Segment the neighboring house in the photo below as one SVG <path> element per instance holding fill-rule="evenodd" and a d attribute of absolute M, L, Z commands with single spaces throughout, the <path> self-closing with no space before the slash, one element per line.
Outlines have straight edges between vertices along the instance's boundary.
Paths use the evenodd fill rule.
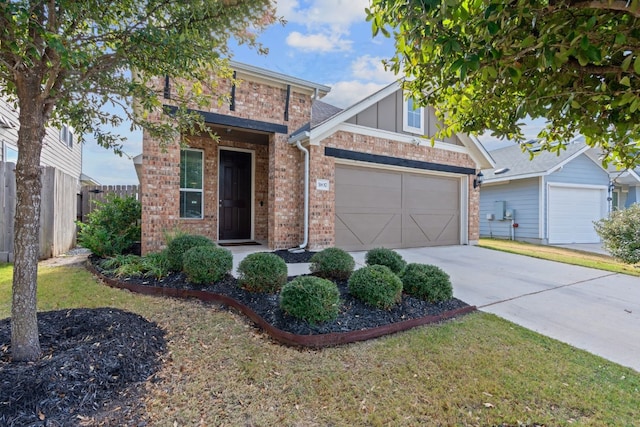
<path fill-rule="evenodd" d="M 64 253 L 75 245 L 76 229 L 75 223 L 77 212 L 77 195 L 80 189 L 80 178 L 82 166 L 82 148 L 72 130 L 66 126 L 61 129 L 47 128 L 40 161 L 43 167 L 42 180 L 43 184 L 41 205 L 40 258 L 46 258 Z M 18 113 L 9 102 L 0 97 L 0 262 L 11 260 L 13 255 L 13 223 L 15 215 L 15 181 L 14 170 L 18 155 L 17 146 L 19 123 Z"/>
<path fill-rule="evenodd" d="M 231 63 L 241 84 L 233 88 L 228 81 L 220 81 L 219 89 L 232 97 L 229 105 L 212 105 L 208 110 L 199 112 L 219 138 L 218 143 L 208 136 L 186 137 L 188 148 L 181 150 L 178 143 L 163 150 L 145 133 L 143 140 L 143 154 L 135 160 L 141 187 L 143 253 L 160 250 L 165 245 L 164 233 L 179 230 L 206 235 L 220 243 L 250 241 L 264 242 L 272 249 L 299 247 L 314 249 L 336 246 L 351 250 L 363 250 L 381 246 L 393 248 L 474 243 L 479 236 L 478 219 L 479 195 L 473 184 L 478 169 L 491 167 L 493 163 L 481 144 L 463 134 L 433 144 L 422 136 L 433 135 L 436 129 L 435 117 L 431 109 L 413 109 L 410 101 L 405 101 L 399 84 L 395 83 L 342 111 L 319 100 L 331 88 L 244 64 Z M 156 83 L 165 90 L 166 105 L 171 105 L 169 80 L 158 78 Z"/>
<path fill-rule="evenodd" d="M 618 210 L 627 208 L 635 203 L 640 203 L 640 167 L 633 170 L 617 170 L 613 166 L 608 169 L 612 187 L 612 191 L 610 195 L 611 201 L 611 210 Z"/>
<path fill-rule="evenodd" d="M 541 150 L 532 159 L 517 144 L 490 152 L 495 162 L 495 168 L 483 170 L 484 180 L 481 189 L 480 220 L 480 235 L 486 237 L 508 238 L 544 244 L 596 243 L 601 241 L 592 223 L 607 216 L 610 209 L 609 200 L 611 196 L 609 173 L 602 167 L 596 151 L 583 142 L 577 141 L 566 146 L 559 154 Z"/>

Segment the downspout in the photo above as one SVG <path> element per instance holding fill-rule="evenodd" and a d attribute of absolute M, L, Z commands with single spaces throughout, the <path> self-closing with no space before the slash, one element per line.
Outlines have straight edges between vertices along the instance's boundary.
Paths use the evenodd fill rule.
<path fill-rule="evenodd" d="M 304 250 L 308 244 L 309 214 L 309 150 L 301 145 L 301 141 L 309 138 L 309 132 L 303 132 L 290 139 L 289 144 L 295 144 L 299 150 L 303 152 L 305 157 L 304 166 L 304 235 L 303 242 L 297 247 L 288 250 L 292 252 Z"/>

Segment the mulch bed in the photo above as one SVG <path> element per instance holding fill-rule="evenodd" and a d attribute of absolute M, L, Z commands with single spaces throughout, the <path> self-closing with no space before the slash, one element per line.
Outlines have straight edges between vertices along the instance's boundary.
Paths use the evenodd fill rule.
<path fill-rule="evenodd" d="M 144 392 L 144 382 L 160 368 L 160 357 L 166 350 L 164 332 L 154 323 L 148 321 L 136 314 L 112 308 L 78 309 L 38 313 L 38 324 L 43 357 L 34 363 L 12 362 L 10 356 L 10 319 L 0 319 L 0 426 L 65 426 L 88 425 L 142 425 L 137 407 Z"/>
<path fill-rule="evenodd" d="M 273 328 L 295 335 L 314 335 L 344 333 L 373 329 L 396 323 L 414 320 L 430 316 L 435 317 L 448 312 L 470 308 L 468 304 L 455 298 L 441 303 L 430 303 L 404 294 L 400 303 L 390 310 L 384 310 L 372 308 L 349 294 L 347 280 L 336 281 L 342 302 L 342 308 L 336 321 L 321 323 L 315 325 L 288 315 L 279 308 L 278 295 L 246 291 L 238 286 L 237 279 L 230 274 L 218 282 L 202 286 L 189 283 L 184 273 L 173 273 L 161 279 L 139 277 L 115 278 L 100 268 L 98 257 L 90 258 L 93 268 L 116 284 L 120 282 L 127 285 L 144 286 L 155 288 L 178 289 L 189 291 L 201 291 L 205 293 L 223 295 L 241 303 L 252 311 Z M 315 252 L 294 253 L 284 250 L 274 251 L 288 263 L 307 262 Z"/>
<path fill-rule="evenodd" d="M 39 313 L 38 320 L 43 358 L 33 363 L 12 362 L 10 356 L 10 319 L 0 320 L 0 426 L 61 426 L 118 425 L 146 426 L 140 404 L 145 392 L 144 383 L 160 368 L 160 359 L 166 348 L 164 333 L 158 326 L 136 314 L 110 308 L 65 310 Z M 273 336 L 279 334 L 295 338 L 291 342 L 295 344 L 314 337 L 338 337 L 333 343 L 350 342 L 350 334 L 362 332 L 358 340 L 380 335 L 367 332 L 386 329 L 391 332 L 418 325 L 426 317 L 437 319 L 441 315 L 454 312 L 462 314 L 474 309 L 456 298 L 440 304 L 432 304 L 404 295 L 401 304 L 389 311 L 373 309 L 348 294 L 346 281 L 337 282 L 344 305 L 336 322 L 311 325 L 285 314 L 279 309 L 277 295 L 246 292 L 237 286 L 237 280 L 229 274 L 220 282 L 204 287 L 190 285 L 183 274 L 178 273 L 159 280 L 144 278 L 129 278 L 118 282 L 144 288 L 169 291 L 181 290 L 210 295 L 222 295 L 233 306 L 248 307 L 245 313 Z M 289 263 L 309 262 L 313 252 L 293 253 L 285 250 L 275 252 Z M 116 283 L 99 269 L 97 258 L 91 258 L 91 270 L 104 274 L 107 281 Z M 389 329 L 404 324 L 401 328 Z"/>

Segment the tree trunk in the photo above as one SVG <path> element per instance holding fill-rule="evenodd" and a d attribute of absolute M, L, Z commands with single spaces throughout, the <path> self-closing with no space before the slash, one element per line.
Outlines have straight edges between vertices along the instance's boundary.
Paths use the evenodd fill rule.
<path fill-rule="evenodd" d="M 38 359 L 41 353 L 37 321 L 37 273 L 39 254 L 39 238 L 41 195 L 41 176 L 40 159 L 43 141 L 46 132 L 45 125 L 44 103 L 40 97 L 40 79 L 26 77 L 17 85 L 20 111 L 20 128 L 18 134 L 18 157 L 16 167 L 16 210 L 14 230 L 14 251 L 13 294 L 11 320 L 11 351 L 13 361 L 33 361 Z"/>

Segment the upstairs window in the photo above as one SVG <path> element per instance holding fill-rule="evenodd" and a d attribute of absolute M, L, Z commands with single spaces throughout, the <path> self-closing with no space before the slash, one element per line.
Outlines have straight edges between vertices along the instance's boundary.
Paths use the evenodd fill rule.
<path fill-rule="evenodd" d="M 415 134 L 424 135 L 424 131 L 423 108 L 416 105 L 413 99 L 409 98 L 404 102 L 403 115 L 403 131 Z"/>
<path fill-rule="evenodd" d="M 180 218 L 202 219 L 203 215 L 203 152 L 199 150 L 187 149 L 181 150 L 180 169 Z"/>
<path fill-rule="evenodd" d="M 74 139 L 74 135 L 72 131 L 67 125 L 63 125 L 61 129 L 60 130 L 60 141 L 64 144 L 70 148 L 73 148 Z"/>

